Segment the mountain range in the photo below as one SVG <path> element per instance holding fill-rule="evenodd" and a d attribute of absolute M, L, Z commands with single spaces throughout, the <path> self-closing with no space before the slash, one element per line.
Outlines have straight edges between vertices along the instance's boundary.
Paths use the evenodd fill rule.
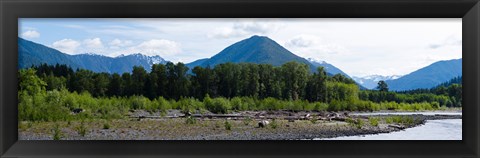
<path fill-rule="evenodd" d="M 298 56 L 286 49 L 273 40 L 267 37 L 254 35 L 254 36 L 235 43 L 227 47 L 223 50 L 210 58 L 206 58 L 197 60 L 186 65 L 191 69 L 198 65 L 203 67 L 210 66 L 212 67 L 218 64 L 229 62 L 236 63 L 247 63 L 266 64 L 270 64 L 275 66 L 279 66 L 283 64 L 291 61 L 295 61 L 301 63 L 307 64 L 309 67 L 311 72 L 317 72 L 317 67 L 321 66 L 325 67 L 326 72 L 330 75 L 334 75 L 339 73 L 346 76 L 350 78 L 351 77 L 336 67 L 324 61 L 320 61 L 309 58 L 310 59 L 306 59 Z"/>
<path fill-rule="evenodd" d="M 213 67 L 219 64 L 228 62 L 237 63 L 247 63 L 266 64 L 270 64 L 275 66 L 279 66 L 283 64 L 291 61 L 295 61 L 301 63 L 307 64 L 312 72 L 316 72 L 316 66 L 315 66 L 307 60 L 294 54 L 280 45 L 274 41 L 267 37 L 254 35 L 252 37 L 242 40 L 231 45 L 227 47 L 217 54 L 200 62 L 198 66 L 204 67 L 209 66 Z M 194 64 L 188 64 L 193 65 L 198 64 L 194 62 Z M 195 62 L 199 62 L 198 60 Z"/>
<path fill-rule="evenodd" d="M 445 61 L 440 61 L 401 77 L 397 76 L 369 76 L 361 78 L 357 77 L 352 77 L 333 65 L 323 61 L 311 59 L 306 59 L 296 55 L 283 47 L 273 40 L 267 37 L 256 35 L 235 43 L 229 46 L 210 58 L 199 59 L 186 65 L 191 69 L 196 66 L 206 67 L 228 62 L 239 63 L 243 62 L 247 63 L 268 64 L 278 66 L 291 61 L 307 64 L 312 72 L 316 72 L 317 67 L 324 66 L 328 75 L 341 74 L 353 79 L 362 87 L 370 89 L 374 88 L 379 80 L 386 80 L 390 89 L 399 91 L 404 90 L 422 88 L 429 88 L 461 75 L 461 59 Z M 80 68 L 91 70 L 95 72 L 119 73 L 131 72 L 133 66 L 141 66 L 148 70 L 150 70 L 152 64 L 164 64 L 169 62 L 159 56 L 148 56 L 140 54 L 123 55 L 115 57 L 110 57 L 93 54 L 89 54 L 69 55 L 52 48 L 20 38 L 18 38 L 18 43 L 19 59 L 18 64 L 19 68 L 27 68 L 33 65 L 37 65 L 45 63 L 52 65 L 57 64 L 65 64 L 75 69 Z"/>
<path fill-rule="evenodd" d="M 352 76 L 352 79 L 355 80 L 355 81 L 368 89 L 375 89 L 379 81 L 384 80 L 384 81 L 388 80 L 392 80 L 402 77 L 398 75 L 387 76 L 377 75 L 370 75 L 368 76 L 360 77 Z"/>
<path fill-rule="evenodd" d="M 425 88 L 431 88 L 459 76 L 462 76 L 462 59 L 453 59 L 451 60 L 439 61 L 401 77 L 393 80 L 386 80 L 387 85 L 388 85 L 390 90 L 397 91 L 402 91 L 414 89 Z"/>
<path fill-rule="evenodd" d="M 51 65 L 57 64 L 65 64 L 75 69 L 79 68 L 86 69 L 96 72 L 121 73 L 127 72 L 131 72 L 134 66 L 141 66 L 150 71 L 151 65 L 161 63 L 163 64 L 168 62 L 159 56 L 148 56 L 140 54 L 122 55 L 114 58 L 95 54 L 87 54 L 69 55 L 61 52 L 55 49 L 20 38 L 18 38 L 18 45 L 19 57 L 18 66 L 20 68 L 27 68 L 33 65 L 38 65 L 44 63 Z"/>

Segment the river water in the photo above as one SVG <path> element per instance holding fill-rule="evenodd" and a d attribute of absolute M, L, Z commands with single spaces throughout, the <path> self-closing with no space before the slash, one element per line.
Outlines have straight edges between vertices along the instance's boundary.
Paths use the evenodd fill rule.
<path fill-rule="evenodd" d="M 378 134 L 368 135 L 354 136 L 340 137 L 325 139 L 318 139 L 321 140 L 462 140 L 462 119 L 446 119 L 442 120 L 427 120 L 425 124 L 412 128 L 408 128 L 404 130 L 395 132 Z M 378 115 L 377 113 L 373 114 L 372 113 L 368 114 L 358 114 L 361 115 Z M 401 113 L 401 115 L 408 115 L 413 114 L 411 113 Z M 447 113 L 450 114 L 461 115 L 461 113 Z M 379 115 L 387 114 L 391 114 L 393 113 L 383 113 Z M 423 113 L 412 113 L 414 114 L 421 114 Z M 436 114 L 444 114 L 442 113 L 433 113 Z M 431 114 L 430 112 L 426 115 Z M 395 114 L 399 113 L 394 113 Z"/>

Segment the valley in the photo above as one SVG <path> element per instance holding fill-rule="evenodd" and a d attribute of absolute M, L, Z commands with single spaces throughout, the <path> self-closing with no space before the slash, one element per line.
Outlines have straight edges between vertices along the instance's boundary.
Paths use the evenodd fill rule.
<path fill-rule="evenodd" d="M 69 55 L 54 49 L 19 38 L 19 110 L 19 139 L 24 140 L 182 140 L 265 140 L 318 139 L 392 132 L 422 125 L 428 120 L 445 119 L 462 119 L 457 115 L 437 115 L 431 116 L 414 114 L 403 116 L 366 116 L 349 114 L 360 112 L 402 112 L 461 111 L 462 104 L 461 59 L 439 61 L 404 76 L 360 78 L 350 76 L 335 66 L 324 61 L 303 58 L 294 54 L 268 37 L 256 35 L 230 45 L 212 57 L 197 60 L 187 64 L 169 62 L 161 57 L 136 54 L 113 57 L 91 54 Z"/>

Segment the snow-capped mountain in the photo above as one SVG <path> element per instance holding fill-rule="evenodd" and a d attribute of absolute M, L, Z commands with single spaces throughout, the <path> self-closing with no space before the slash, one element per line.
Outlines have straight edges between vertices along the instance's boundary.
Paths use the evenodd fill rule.
<path fill-rule="evenodd" d="M 338 68 L 333 65 L 326 62 L 325 61 L 311 58 L 307 58 L 308 61 L 312 64 L 317 67 L 321 66 L 325 68 L 325 71 L 333 75 L 337 74 L 341 74 L 345 76 L 350 78 L 350 76 Z"/>
<path fill-rule="evenodd" d="M 44 63 L 52 65 L 57 64 L 65 64 L 75 69 L 79 68 L 83 69 L 87 69 L 96 72 L 118 73 L 131 72 L 134 66 L 140 66 L 144 67 L 148 71 L 150 71 L 152 64 L 164 64 L 168 62 L 160 56 L 149 56 L 141 54 L 140 53 L 127 55 L 122 55 L 115 57 L 110 57 L 92 53 L 73 55 L 66 54 L 54 49 L 47 47 L 43 45 L 39 44 L 19 38 L 18 40 L 19 52 L 19 62 L 18 64 L 20 68 L 25 68 L 29 67 L 33 65 L 38 65 Z"/>
<path fill-rule="evenodd" d="M 378 81 L 384 80 L 382 81 L 384 81 L 397 79 L 401 77 L 400 75 L 385 76 L 379 75 L 368 75 L 370 76 L 358 77 L 353 76 L 352 79 L 354 79 L 356 82 L 369 89 L 374 89 L 377 85 Z"/>
<path fill-rule="evenodd" d="M 158 55 L 154 56 L 149 56 L 139 53 L 134 53 L 136 54 L 127 55 L 128 56 L 133 56 L 140 60 L 148 61 L 146 62 L 150 64 L 150 65 L 157 64 L 161 63 L 162 64 L 166 63 L 167 61 Z M 125 57 L 126 55 L 122 54 L 122 55 L 115 57 L 118 58 Z"/>
<path fill-rule="evenodd" d="M 315 63 L 322 64 L 326 64 L 326 61 L 321 60 L 312 58 L 307 58 L 308 61 Z"/>

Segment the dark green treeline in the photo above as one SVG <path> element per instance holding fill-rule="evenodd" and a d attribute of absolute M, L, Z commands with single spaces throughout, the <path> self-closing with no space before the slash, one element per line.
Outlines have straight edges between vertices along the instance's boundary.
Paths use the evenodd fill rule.
<path fill-rule="evenodd" d="M 399 92 L 391 92 L 384 90 L 360 90 L 353 80 L 342 75 L 328 76 L 323 67 L 319 67 L 315 73 L 310 73 L 307 65 L 294 62 L 290 62 L 277 67 L 267 64 L 242 63 L 238 64 L 230 63 L 220 64 L 213 67 L 194 67 L 190 73 L 188 67 L 182 63 L 175 64 L 170 62 L 166 64 L 153 64 L 150 73 L 142 67 L 134 67 L 132 72 L 120 74 L 98 73 L 87 70 L 79 69 L 75 71 L 65 65 L 43 65 L 32 67 L 40 78 L 47 83 L 46 87 L 47 91 L 64 88 L 71 92 L 88 92 L 94 97 L 115 97 L 144 96 L 150 99 L 161 98 L 178 100 L 182 98 L 191 97 L 202 100 L 207 95 L 213 98 L 220 97 L 230 98 L 237 97 L 249 97 L 258 99 L 271 98 L 282 100 L 305 100 L 312 102 L 332 103 L 332 101 L 349 101 L 362 100 L 378 103 L 385 102 L 408 103 L 437 103 L 441 106 L 452 107 L 462 107 L 462 94 L 461 77 L 455 78 L 432 89 L 422 89 Z"/>

